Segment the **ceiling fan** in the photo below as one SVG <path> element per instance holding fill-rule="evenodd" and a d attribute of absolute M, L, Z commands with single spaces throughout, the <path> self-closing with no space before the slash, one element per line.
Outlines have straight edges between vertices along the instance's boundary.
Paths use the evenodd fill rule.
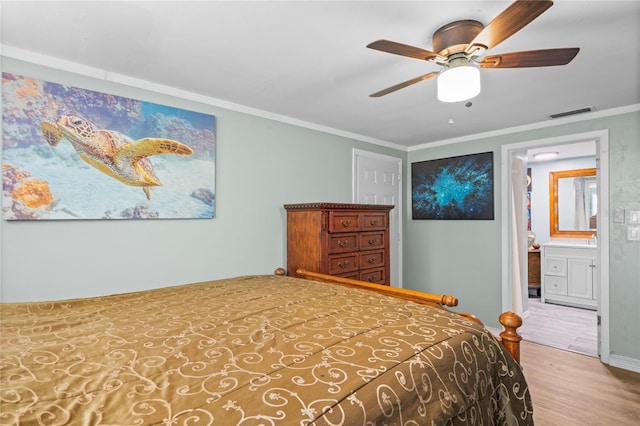
<path fill-rule="evenodd" d="M 439 72 L 431 72 L 373 93 L 370 97 L 380 97 L 427 79 L 438 76 L 438 99 L 447 102 L 454 102 L 469 99 L 477 95 L 480 90 L 479 68 L 509 68 L 542 67 L 568 64 L 579 53 L 579 48 L 562 48 L 524 51 L 490 55 L 480 58 L 485 53 L 523 28 L 552 6 L 553 2 L 549 0 L 517 0 L 495 17 L 486 27 L 476 20 L 458 20 L 445 25 L 436 31 L 432 38 L 434 52 L 417 47 L 382 39 L 373 42 L 366 46 L 372 49 L 432 62 L 445 68 Z M 455 73 L 459 79 L 455 82 L 448 85 L 446 79 L 454 77 Z M 452 89 L 454 93 L 443 93 L 446 88 Z"/>

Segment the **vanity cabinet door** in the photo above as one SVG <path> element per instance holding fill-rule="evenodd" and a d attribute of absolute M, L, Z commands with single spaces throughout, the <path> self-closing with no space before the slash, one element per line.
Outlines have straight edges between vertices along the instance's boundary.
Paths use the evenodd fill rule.
<path fill-rule="evenodd" d="M 589 299 L 593 299 L 593 285 L 594 261 L 589 259 L 582 259 L 570 258 L 567 259 L 568 267 L 568 285 L 567 290 L 568 296 Z"/>

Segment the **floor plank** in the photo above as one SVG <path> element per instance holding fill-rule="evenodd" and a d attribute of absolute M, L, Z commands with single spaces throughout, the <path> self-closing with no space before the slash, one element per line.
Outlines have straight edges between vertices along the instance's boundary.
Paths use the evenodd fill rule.
<path fill-rule="evenodd" d="M 640 426 L 640 374 L 626 370 L 613 367 L 603 364 L 596 358 L 523 340 L 521 348 L 521 361 L 530 390 L 534 409 L 534 420 L 536 425 L 549 426 L 595 425 L 600 426 L 614 425 L 619 426 Z"/>
<path fill-rule="evenodd" d="M 546 303 L 540 303 L 540 298 L 528 298 L 529 316 L 524 319 L 523 325 L 518 331 L 524 340 L 584 354 L 597 358 L 597 315 L 596 311 Z"/>

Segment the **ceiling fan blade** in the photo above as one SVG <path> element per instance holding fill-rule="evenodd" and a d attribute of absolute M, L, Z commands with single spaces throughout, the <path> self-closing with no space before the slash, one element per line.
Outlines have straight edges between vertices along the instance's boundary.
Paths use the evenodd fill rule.
<path fill-rule="evenodd" d="M 482 68 L 515 68 L 538 67 L 565 65 L 569 63 L 576 56 L 580 49 L 578 48 L 559 48 L 557 49 L 538 50 L 515 52 L 486 56 L 477 64 Z"/>
<path fill-rule="evenodd" d="M 432 72 L 427 74 L 426 74 L 398 84 L 374 93 L 368 96 L 373 97 L 380 97 L 396 91 L 419 82 L 428 79 L 433 78 L 439 74 L 436 72 Z"/>
<path fill-rule="evenodd" d="M 553 2 L 549 0 L 517 0 L 508 7 L 496 17 L 476 36 L 465 50 L 466 54 L 472 54 L 479 49 L 491 49 L 517 32 L 530 23 L 550 7 L 552 6 Z"/>
<path fill-rule="evenodd" d="M 367 48 L 369 48 L 390 53 L 404 56 L 424 60 L 429 60 L 437 58 L 440 56 L 433 52 L 427 50 L 412 46 L 387 40 L 377 40 L 367 45 Z"/>

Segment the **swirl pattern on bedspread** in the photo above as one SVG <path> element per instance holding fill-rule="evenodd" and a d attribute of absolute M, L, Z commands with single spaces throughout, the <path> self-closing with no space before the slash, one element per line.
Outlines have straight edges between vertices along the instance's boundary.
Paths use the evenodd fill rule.
<path fill-rule="evenodd" d="M 530 396 L 520 368 L 502 347 L 483 327 L 449 312 L 360 290 L 280 276 L 249 276 L 112 296 L 41 303 L 1 304 L 0 424 L 93 425 L 279 425 L 376 425 L 423 425 L 427 424 L 512 425 L 533 423 Z"/>

